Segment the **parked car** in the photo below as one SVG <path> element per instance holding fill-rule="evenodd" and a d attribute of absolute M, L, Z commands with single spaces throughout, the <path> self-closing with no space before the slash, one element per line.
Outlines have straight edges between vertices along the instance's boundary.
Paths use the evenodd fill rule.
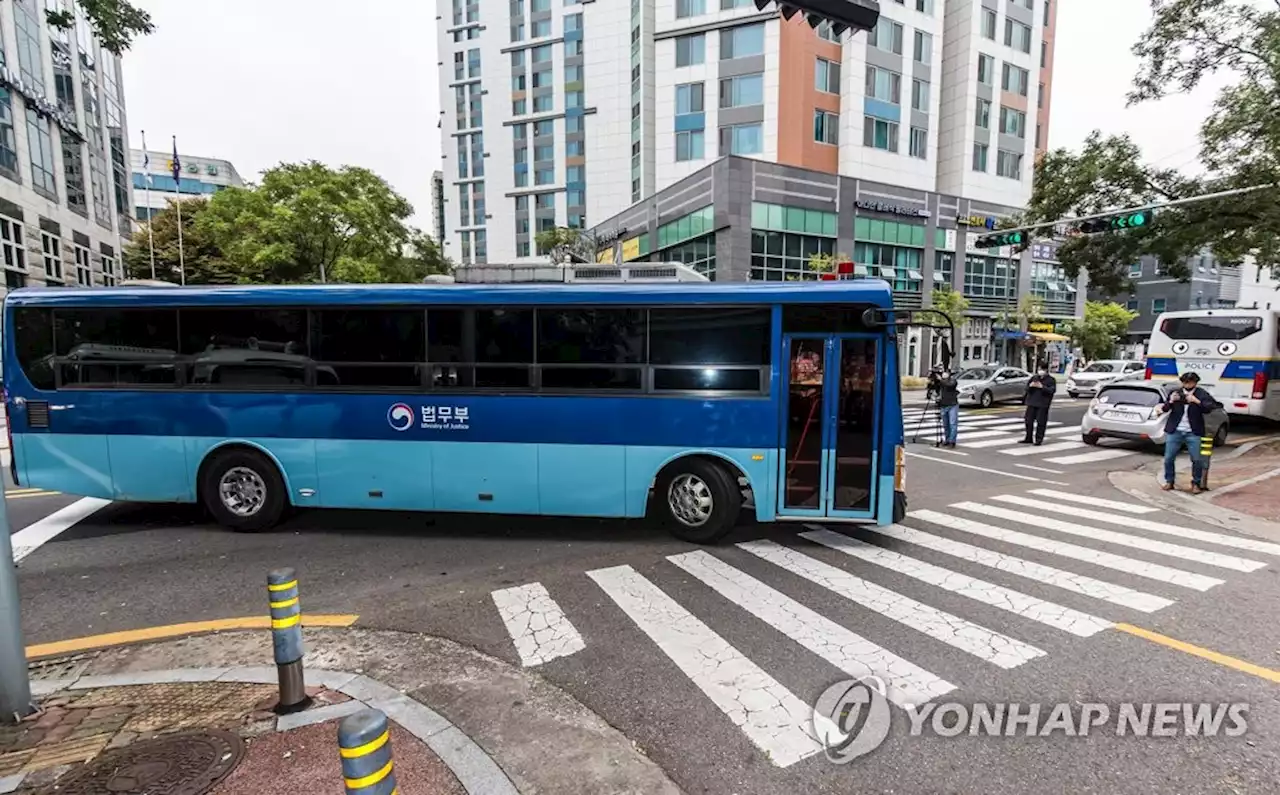
<path fill-rule="evenodd" d="M 1016 367 L 984 366 L 969 369 L 961 373 L 957 379 L 959 392 L 958 397 L 961 404 L 974 404 L 984 407 L 991 407 L 996 401 L 1013 400 L 1021 400 L 1025 395 L 1026 386 L 1031 376 L 1029 372 Z"/>
<path fill-rule="evenodd" d="M 1148 381 L 1136 376 L 1131 376 L 1103 386 L 1086 411 L 1081 424 L 1082 441 L 1095 446 L 1103 436 L 1164 444 L 1167 415 L 1157 410 L 1180 385 L 1176 382 Z M 1229 417 L 1224 409 L 1218 408 L 1205 416 L 1205 433 L 1212 436 L 1214 447 L 1224 444 L 1230 429 Z"/>
<path fill-rule="evenodd" d="M 1090 364 L 1085 368 L 1072 374 L 1066 381 L 1066 391 L 1071 397 L 1094 396 L 1102 386 L 1133 373 L 1145 371 L 1144 361 L 1124 360 L 1099 360 Z"/>

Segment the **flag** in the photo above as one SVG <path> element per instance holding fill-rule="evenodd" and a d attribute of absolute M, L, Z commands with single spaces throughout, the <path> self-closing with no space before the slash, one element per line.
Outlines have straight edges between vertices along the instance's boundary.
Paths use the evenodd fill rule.
<path fill-rule="evenodd" d="M 179 183 L 181 171 L 181 165 L 176 144 L 176 135 L 173 140 L 172 174 L 175 181 Z"/>

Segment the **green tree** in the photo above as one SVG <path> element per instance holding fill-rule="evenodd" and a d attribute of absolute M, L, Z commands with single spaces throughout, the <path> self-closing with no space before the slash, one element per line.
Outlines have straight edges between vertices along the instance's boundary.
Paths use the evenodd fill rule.
<path fill-rule="evenodd" d="M 100 41 L 103 48 L 117 55 L 123 54 L 137 37 L 150 34 L 155 30 L 150 14 L 125 0 L 76 0 L 94 35 Z M 75 16 L 71 10 L 46 10 L 46 19 L 51 26 L 66 29 L 74 29 Z"/>
<path fill-rule="evenodd" d="M 807 265 L 807 272 L 800 276 L 788 276 L 787 281 L 812 280 L 819 279 L 822 274 L 834 272 L 838 263 L 851 261 L 847 254 L 839 253 L 832 255 L 816 253 L 810 256 Z"/>
<path fill-rule="evenodd" d="M 362 282 L 386 281 L 386 266 L 401 261 L 416 232 L 405 223 L 413 207 L 376 174 L 364 168 L 346 166 L 335 170 L 314 161 L 297 164 L 283 164 L 264 172 L 260 185 L 243 188 L 230 188 L 215 194 L 197 220 L 197 229 L 215 243 L 238 272 L 241 282 L 298 283 L 333 281 Z"/>
<path fill-rule="evenodd" d="M 535 244 L 539 256 L 549 256 L 553 264 L 560 265 L 569 261 L 571 253 L 575 251 L 579 244 L 582 236 L 581 230 L 567 227 L 555 227 L 539 232 L 535 236 Z"/>
<path fill-rule="evenodd" d="M 155 278 L 177 284 L 182 282 L 178 236 L 178 214 L 175 202 L 170 201 L 167 207 L 150 218 L 150 235 L 145 224 L 124 247 L 122 255 L 125 276 L 132 279 L 151 279 L 151 250 L 154 243 L 155 259 Z M 219 247 L 197 228 L 197 218 L 207 208 L 207 199 L 189 199 L 182 201 L 182 260 L 185 266 L 187 284 L 232 284 L 240 281 L 238 273 L 224 258 Z"/>
<path fill-rule="evenodd" d="M 401 257 L 384 264 L 379 274 L 379 281 L 391 283 L 412 283 L 421 282 L 427 275 L 451 275 L 455 265 L 445 257 L 436 241 L 428 235 L 414 229 Z"/>
<path fill-rule="evenodd" d="M 1125 334 L 1131 321 L 1137 317 L 1138 313 L 1130 311 L 1120 304 L 1112 302 L 1086 301 L 1083 320 L 1069 323 L 1066 332 L 1073 344 L 1080 348 L 1088 359 L 1107 358 L 1113 354 L 1117 340 Z"/>
<path fill-rule="evenodd" d="M 941 335 L 951 349 L 953 356 L 958 357 L 958 346 L 960 334 L 965 322 L 966 314 L 970 306 L 970 302 L 961 292 L 950 289 L 934 289 L 931 294 L 930 307 L 950 320 L 954 328 L 954 332 L 940 329 L 933 332 Z"/>
<path fill-rule="evenodd" d="M 1048 153 L 1037 165 L 1034 194 L 1026 218 L 1033 223 L 1233 189 L 1280 183 L 1280 3 L 1259 4 L 1250 0 L 1151 0 L 1153 23 L 1132 48 L 1140 63 L 1128 101 L 1133 105 L 1192 90 L 1216 72 L 1230 74 L 1235 80 L 1220 92 L 1210 114 L 1200 126 L 1200 159 L 1208 176 L 1194 177 L 1144 162 L 1140 151 L 1128 137 L 1093 134 L 1079 153 L 1059 149 Z M 1088 271 L 1091 285 L 1111 295 L 1129 292 L 1128 265 L 1144 254 L 1155 255 L 1177 279 L 1190 277 L 1183 260 L 1208 249 L 1225 262 L 1237 262 L 1250 253 L 1264 268 L 1280 266 L 1280 197 L 1273 188 L 1158 211 L 1154 223 L 1139 230 L 1071 238 L 1058 254 L 1073 279 L 1082 268 Z"/>

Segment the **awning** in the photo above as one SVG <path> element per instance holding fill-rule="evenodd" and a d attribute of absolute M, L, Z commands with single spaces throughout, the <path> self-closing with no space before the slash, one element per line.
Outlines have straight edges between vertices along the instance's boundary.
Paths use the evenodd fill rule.
<path fill-rule="evenodd" d="M 1069 341 L 1068 337 L 1060 334 L 1045 332 L 1028 332 L 1030 336 L 1040 341 L 1049 342 L 1058 342 Z"/>
<path fill-rule="evenodd" d="M 935 269 L 933 272 L 933 278 L 935 282 L 942 282 L 947 281 L 946 276 L 941 270 Z"/>
<path fill-rule="evenodd" d="M 868 266 L 863 264 L 855 264 L 854 269 L 855 276 L 862 277 L 867 277 L 869 274 L 868 270 Z"/>
<path fill-rule="evenodd" d="M 912 280 L 921 281 L 923 277 L 919 271 L 913 270 L 908 270 L 908 278 Z"/>
<path fill-rule="evenodd" d="M 895 268 L 891 266 L 880 266 L 879 270 L 881 277 L 888 279 L 896 279 L 897 276 Z"/>

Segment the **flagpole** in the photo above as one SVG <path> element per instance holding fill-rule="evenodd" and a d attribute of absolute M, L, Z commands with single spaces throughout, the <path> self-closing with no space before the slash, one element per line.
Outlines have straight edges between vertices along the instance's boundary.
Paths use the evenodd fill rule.
<path fill-rule="evenodd" d="M 185 261 L 183 237 L 183 228 L 181 210 L 181 199 L 180 184 L 181 166 L 177 148 L 175 135 L 173 139 L 173 171 L 175 183 L 175 190 L 179 193 L 176 201 L 178 232 L 179 258 L 180 262 L 180 285 L 185 287 Z"/>
<path fill-rule="evenodd" d="M 144 155 L 144 168 L 145 180 L 144 184 L 145 198 L 145 203 L 148 213 L 147 226 L 148 230 L 150 257 L 150 271 L 152 280 L 156 280 L 156 267 L 153 229 L 151 221 L 154 211 L 150 204 L 150 188 L 151 184 L 150 163 L 146 142 L 145 131 L 142 131 L 142 147 Z"/>

